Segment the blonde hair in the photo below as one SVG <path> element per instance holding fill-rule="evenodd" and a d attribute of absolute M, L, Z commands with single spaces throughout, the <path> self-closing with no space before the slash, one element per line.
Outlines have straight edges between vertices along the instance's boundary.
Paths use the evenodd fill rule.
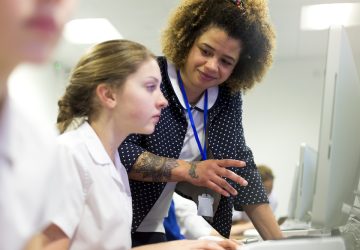
<path fill-rule="evenodd" d="M 76 118 L 86 117 L 90 120 L 97 115 L 98 106 L 96 101 L 95 94 L 96 87 L 101 83 L 105 83 L 115 88 L 120 88 L 130 74 L 135 73 L 142 63 L 151 58 L 156 58 L 145 46 L 135 42 L 127 40 L 111 40 L 96 45 L 87 53 L 82 57 L 73 70 L 70 77 L 69 83 L 63 96 L 58 102 L 59 109 L 57 119 L 57 127 L 62 134 Z"/>

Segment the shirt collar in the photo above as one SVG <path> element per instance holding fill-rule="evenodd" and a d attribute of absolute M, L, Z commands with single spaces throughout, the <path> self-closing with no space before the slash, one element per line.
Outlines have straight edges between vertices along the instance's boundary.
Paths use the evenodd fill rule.
<path fill-rule="evenodd" d="M 121 164 L 120 157 L 117 151 L 115 153 L 115 163 L 113 163 L 99 138 L 93 129 L 86 120 L 78 129 L 80 134 L 82 137 L 88 149 L 91 156 L 95 163 L 103 167 L 110 166 L 108 169 L 111 176 L 117 183 L 120 186 L 125 188 L 130 195 L 130 189 L 128 182 L 128 178 L 125 169 L 125 167 Z M 121 176 L 121 172 L 125 173 L 125 175 Z"/>
<path fill-rule="evenodd" d="M 168 62 L 167 61 L 168 74 L 172 87 L 181 105 L 185 110 L 187 108 L 186 107 L 182 94 L 178 81 L 177 76 L 176 70 L 174 65 Z M 208 88 L 208 109 L 212 109 L 211 108 L 215 103 L 218 96 L 219 89 L 218 86 L 216 86 Z M 196 109 L 201 109 L 199 110 L 203 111 L 204 105 L 204 96 L 203 94 L 199 101 L 195 104 Z"/>
<path fill-rule="evenodd" d="M 89 151 L 91 156 L 96 163 L 100 165 L 106 165 L 113 164 L 113 163 L 106 151 L 102 143 L 97 135 L 93 129 L 88 122 L 84 122 L 78 129 L 80 134 L 82 137 Z"/>

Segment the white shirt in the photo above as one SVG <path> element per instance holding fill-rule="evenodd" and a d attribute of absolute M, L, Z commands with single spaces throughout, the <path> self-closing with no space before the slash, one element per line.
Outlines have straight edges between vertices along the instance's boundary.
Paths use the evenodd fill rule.
<path fill-rule="evenodd" d="M 161 195 L 150 211 L 137 229 L 138 232 L 165 232 L 163 225 L 164 218 L 167 217 L 173 193 L 174 193 L 176 182 L 168 182 L 165 187 Z M 188 120 L 188 126 L 183 145 L 179 158 L 188 161 L 192 161 L 196 159 L 201 155 L 191 126 L 187 112 L 185 111 L 187 122 Z M 191 111 L 200 142 L 204 145 L 204 137 L 203 124 L 204 114 L 202 111 L 204 107 L 204 94 L 195 106 Z M 168 62 L 168 75 L 175 93 L 183 108 L 186 110 L 185 103 L 179 85 L 175 67 Z M 208 88 L 208 110 L 215 104 L 218 94 L 218 86 Z"/>
<path fill-rule="evenodd" d="M 30 238 L 50 224 L 50 220 L 59 208 L 62 201 L 62 196 L 65 189 L 65 175 L 61 157 L 56 147 L 56 135 L 55 128 L 49 128 L 40 123 L 34 122 L 31 116 L 31 112 L 26 115 L 16 106 L 11 98 L 6 97 L 3 108 L 0 112 L 0 249 L 8 250 L 13 250 L 22 249 L 26 243 Z"/>
<path fill-rule="evenodd" d="M 77 175 L 73 181 L 76 186 L 72 192 L 74 196 L 70 196 L 67 205 L 63 209 L 63 214 L 53 221 L 71 238 L 71 244 L 70 249 L 82 250 L 101 249 L 131 249 L 131 243 L 132 203 L 128 177 L 125 168 L 121 165 L 119 155 L 115 153 L 115 164 L 113 163 L 95 132 L 89 124 L 85 122 L 80 127 L 75 130 L 65 133 L 59 137 L 59 144 L 71 154 L 72 158 L 73 166 L 77 171 Z"/>
<path fill-rule="evenodd" d="M 201 216 L 197 215 L 197 208 L 196 203 L 192 201 L 181 196 L 175 193 L 174 192 L 173 198 L 175 206 L 176 218 L 182 234 L 184 235 L 186 239 L 197 239 L 203 236 L 210 236 L 213 229 L 211 225 Z"/>

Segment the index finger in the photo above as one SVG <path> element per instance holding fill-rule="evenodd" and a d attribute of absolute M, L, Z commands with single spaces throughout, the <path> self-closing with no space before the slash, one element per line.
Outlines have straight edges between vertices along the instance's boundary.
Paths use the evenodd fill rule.
<path fill-rule="evenodd" d="M 246 166 L 246 162 L 244 161 L 237 160 L 231 159 L 221 159 L 223 160 L 218 160 L 217 162 L 219 166 L 226 168 L 227 167 L 244 167 Z"/>

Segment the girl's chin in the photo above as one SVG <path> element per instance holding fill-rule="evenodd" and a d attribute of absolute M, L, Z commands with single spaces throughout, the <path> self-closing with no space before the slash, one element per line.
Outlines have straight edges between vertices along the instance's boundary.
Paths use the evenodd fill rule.
<path fill-rule="evenodd" d="M 141 132 L 134 132 L 140 134 L 144 134 L 148 135 L 153 133 L 155 129 L 154 125 L 149 125 L 149 126 L 141 130 Z"/>
<path fill-rule="evenodd" d="M 25 60 L 30 62 L 37 63 L 43 63 L 47 60 L 48 60 L 51 54 L 52 49 L 46 46 L 42 47 L 41 46 L 35 47 L 35 46 L 31 48 L 27 48 L 25 52 Z"/>
<path fill-rule="evenodd" d="M 43 63 L 47 60 L 48 60 L 52 53 L 55 45 L 57 43 L 55 43 L 50 39 L 43 41 L 39 41 L 39 39 L 34 39 L 34 41 L 28 43 L 24 49 L 25 60 L 30 62 L 37 63 Z"/>

